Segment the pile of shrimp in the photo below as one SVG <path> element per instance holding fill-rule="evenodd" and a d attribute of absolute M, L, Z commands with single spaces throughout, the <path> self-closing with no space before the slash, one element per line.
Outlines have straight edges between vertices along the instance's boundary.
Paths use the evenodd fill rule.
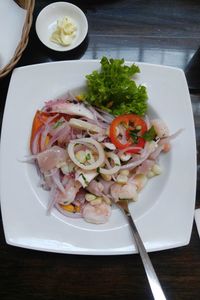
<path fill-rule="evenodd" d="M 146 122 L 149 128 L 153 125 L 156 131 L 156 138 L 150 142 L 146 142 L 144 147 L 136 154 L 117 149 L 115 145 L 111 142 L 109 134 L 109 127 L 114 117 L 106 112 L 102 111 L 95 107 L 92 107 L 71 96 L 64 100 L 53 100 L 46 102 L 43 108 L 35 114 L 41 125 L 33 124 L 30 146 L 32 154 L 30 158 L 34 160 L 41 178 L 41 184 L 43 188 L 50 191 L 50 198 L 48 206 L 48 213 L 50 213 L 53 207 L 57 209 L 63 214 L 69 217 L 82 218 L 88 222 L 98 224 L 105 223 L 109 220 L 112 210 L 111 205 L 121 199 L 128 199 L 131 201 L 137 201 L 138 193 L 142 190 L 149 179 L 161 173 L 161 169 L 159 165 L 158 159 L 161 152 L 168 152 L 170 149 L 170 144 L 169 131 L 164 122 L 159 119 L 150 120 L 146 117 Z"/>

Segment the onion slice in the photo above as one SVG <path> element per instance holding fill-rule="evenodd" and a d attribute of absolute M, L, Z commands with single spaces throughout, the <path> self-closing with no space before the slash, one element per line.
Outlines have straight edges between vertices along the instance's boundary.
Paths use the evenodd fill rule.
<path fill-rule="evenodd" d="M 114 167 L 109 169 L 101 168 L 100 169 L 100 173 L 108 175 L 112 175 L 116 173 L 120 170 L 121 166 L 120 160 L 118 156 L 114 153 L 113 152 L 109 152 L 106 154 L 107 158 L 111 158 L 114 162 L 115 166 Z"/>
<path fill-rule="evenodd" d="M 91 138 L 82 138 L 80 139 L 76 139 L 72 141 L 68 144 L 68 153 L 71 160 L 80 168 L 86 170 L 92 170 L 96 169 L 102 165 L 104 163 L 105 159 L 105 154 L 103 148 L 100 143 L 99 143 L 95 140 Z M 74 147 L 78 144 L 84 144 L 82 145 L 88 144 L 92 144 L 96 149 L 98 153 L 98 158 L 94 163 L 87 165 L 85 165 L 81 163 L 76 159 L 74 151 Z"/>
<path fill-rule="evenodd" d="M 71 118 L 69 121 L 69 125 L 72 127 L 77 128 L 83 130 L 88 130 L 92 132 L 98 133 L 102 133 L 103 131 L 103 129 L 98 126 L 93 124 L 79 119 Z"/>

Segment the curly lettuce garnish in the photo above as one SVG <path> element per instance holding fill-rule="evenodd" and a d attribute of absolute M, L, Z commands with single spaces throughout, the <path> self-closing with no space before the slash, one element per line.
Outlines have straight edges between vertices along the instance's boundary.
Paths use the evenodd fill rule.
<path fill-rule="evenodd" d="M 147 110 L 147 101 L 148 97 L 147 94 L 146 87 L 142 85 L 137 85 L 133 79 L 132 79 L 134 75 L 140 72 L 138 65 L 132 64 L 129 68 L 129 66 L 124 65 L 124 59 L 109 59 L 104 56 L 101 60 L 101 71 L 94 71 L 90 74 L 86 76 L 87 80 L 87 93 L 84 98 L 90 104 L 96 106 L 109 112 L 115 115 L 118 115 L 130 113 L 134 113 L 140 115 L 144 115 Z"/>

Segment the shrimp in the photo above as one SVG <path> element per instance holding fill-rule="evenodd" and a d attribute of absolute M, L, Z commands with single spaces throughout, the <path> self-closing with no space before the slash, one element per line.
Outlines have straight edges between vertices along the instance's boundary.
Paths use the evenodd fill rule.
<path fill-rule="evenodd" d="M 114 183 L 111 187 L 111 195 L 115 202 L 119 201 L 121 199 L 129 199 L 135 201 L 137 200 L 137 195 L 138 197 L 137 191 L 137 187 L 133 182 L 129 183 L 129 181 L 127 184 L 123 185 L 116 183 Z"/>
<path fill-rule="evenodd" d="M 81 184 L 78 182 L 74 180 L 76 179 L 70 178 L 67 183 L 64 187 L 64 192 L 58 191 L 56 195 L 56 200 L 55 202 L 62 204 L 68 205 L 68 204 L 72 203 L 75 199 L 75 198 L 81 187 Z"/>
<path fill-rule="evenodd" d="M 93 120 L 94 118 L 94 116 L 90 110 L 86 108 L 84 104 L 80 103 L 76 102 L 78 103 L 69 102 L 62 100 L 57 100 L 53 101 L 49 101 L 44 108 L 44 112 L 45 111 L 53 113 L 61 113 L 69 115 L 83 116 Z"/>
<path fill-rule="evenodd" d="M 108 221 L 111 214 L 111 209 L 110 205 L 107 204 L 103 202 L 104 203 L 102 203 L 98 205 L 94 205 L 94 206 L 89 203 L 84 206 L 82 213 L 84 220 L 90 223 L 101 224 L 105 223 Z"/>

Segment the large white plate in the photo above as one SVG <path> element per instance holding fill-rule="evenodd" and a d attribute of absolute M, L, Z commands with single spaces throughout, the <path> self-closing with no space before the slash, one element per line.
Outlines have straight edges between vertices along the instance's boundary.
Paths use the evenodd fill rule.
<path fill-rule="evenodd" d="M 48 200 L 48 192 L 43 191 L 38 185 L 39 178 L 33 165 L 20 162 L 29 152 L 28 147 L 32 120 L 36 110 L 42 107 L 45 100 L 53 99 L 62 96 L 68 90 L 73 90 L 85 85 L 85 75 L 100 67 L 99 61 L 88 60 L 86 61 L 73 61 L 49 63 L 18 68 L 13 71 L 7 98 L 2 129 L 1 144 L 1 205 L 5 235 L 7 243 L 12 245 L 47 251 L 81 254 L 125 254 L 137 252 L 126 220 L 121 211 L 114 209 L 110 220 L 107 224 L 97 225 L 87 223 L 81 219 L 72 219 L 64 217 L 54 209 L 50 217 L 46 215 L 46 208 Z M 142 238 L 148 251 L 156 251 L 185 245 L 189 243 L 193 221 L 196 185 L 196 150 L 194 124 L 190 99 L 186 82 L 183 71 L 179 69 L 169 67 L 139 63 L 141 72 L 137 79 L 138 83 L 145 83 L 148 87 L 150 114 L 158 116 L 168 124 L 171 134 L 183 127 L 182 133 L 172 141 L 172 149 L 170 153 L 162 156 L 160 161 L 163 171 L 161 175 L 150 180 L 140 195 L 138 202 L 132 204 L 131 210 Z"/>

